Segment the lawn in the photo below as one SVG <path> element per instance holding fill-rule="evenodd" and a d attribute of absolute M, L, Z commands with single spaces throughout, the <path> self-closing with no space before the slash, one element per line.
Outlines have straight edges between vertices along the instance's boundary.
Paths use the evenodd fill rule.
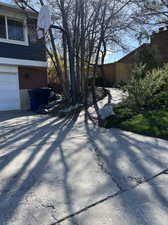
<path fill-rule="evenodd" d="M 142 113 L 138 113 L 138 114 L 132 112 L 126 109 L 123 113 L 124 108 L 121 113 L 121 109 L 116 110 L 116 115 L 110 117 L 106 119 L 105 123 L 105 127 L 108 128 L 119 128 L 123 130 L 130 131 L 141 134 L 149 136 L 162 138 L 168 140 L 168 111 L 150 111 Z"/>

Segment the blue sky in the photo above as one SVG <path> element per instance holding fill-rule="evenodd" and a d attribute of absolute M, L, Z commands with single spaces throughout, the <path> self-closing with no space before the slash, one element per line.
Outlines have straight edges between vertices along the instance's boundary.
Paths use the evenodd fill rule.
<path fill-rule="evenodd" d="M 12 3 L 11 2 L 13 1 L 9 0 L 1 0 L 0 2 Z"/>
<path fill-rule="evenodd" d="M 126 42 L 129 42 L 126 44 L 130 47 L 129 48 L 128 52 L 125 52 L 121 50 L 119 51 L 116 49 L 114 49 L 113 53 L 112 51 L 108 51 L 105 61 L 105 63 L 111 63 L 117 61 L 125 55 L 129 53 L 131 51 L 139 46 L 138 42 L 134 39 L 130 39 Z M 11 2 L 13 1 L 11 0 L 0 0 L 0 2 L 12 3 Z"/>
<path fill-rule="evenodd" d="M 118 61 L 120 59 L 124 56 L 127 55 L 127 54 L 135 49 L 140 45 L 133 35 L 131 35 L 125 34 L 124 40 L 123 40 L 127 48 L 127 51 L 126 51 L 120 49 L 120 51 L 117 46 L 113 46 L 112 51 L 109 51 L 107 54 L 105 61 L 105 63 L 109 63 Z"/>
<path fill-rule="evenodd" d="M 117 49 L 115 50 L 113 51 L 115 52 L 109 51 L 106 56 L 105 63 L 110 63 L 118 61 L 120 59 L 126 55 L 130 52 L 132 51 L 139 46 L 138 42 L 137 41 L 133 39 L 132 42 L 130 39 L 130 43 L 128 51 L 118 50 Z"/>

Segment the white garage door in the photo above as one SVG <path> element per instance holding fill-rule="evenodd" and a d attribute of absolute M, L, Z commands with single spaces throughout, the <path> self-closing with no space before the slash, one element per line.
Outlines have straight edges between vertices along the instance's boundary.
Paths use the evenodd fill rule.
<path fill-rule="evenodd" d="M 12 73 L 0 72 L 0 111 L 11 110 L 16 110 L 20 109 L 20 100 L 19 89 L 18 78 L 17 73 Z"/>

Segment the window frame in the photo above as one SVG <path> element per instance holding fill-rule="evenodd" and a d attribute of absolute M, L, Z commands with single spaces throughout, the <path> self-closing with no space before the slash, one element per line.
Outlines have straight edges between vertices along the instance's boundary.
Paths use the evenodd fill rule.
<path fill-rule="evenodd" d="M 29 45 L 28 40 L 28 33 L 27 22 L 26 18 L 14 18 L 14 17 L 9 15 L 5 15 L 1 13 L 0 12 L 0 16 L 4 16 L 5 18 L 5 24 L 6 34 L 6 38 L 0 38 L 0 42 L 15 44 L 19 45 L 23 45 L 27 46 Z M 9 39 L 8 34 L 8 18 L 15 21 L 23 22 L 23 27 L 24 37 L 24 41 L 16 40 Z"/>
<path fill-rule="evenodd" d="M 5 27 L 4 27 L 5 29 L 4 30 L 5 31 L 5 36 L 6 36 L 6 20 L 5 20 L 5 17 L 3 15 L 0 15 L 0 17 L 2 17 L 4 20 L 3 22 L 4 22 L 4 25 Z M 4 37 L 0 37 L 1 38 L 4 39 Z M 5 37 L 6 38 L 6 37 Z"/>

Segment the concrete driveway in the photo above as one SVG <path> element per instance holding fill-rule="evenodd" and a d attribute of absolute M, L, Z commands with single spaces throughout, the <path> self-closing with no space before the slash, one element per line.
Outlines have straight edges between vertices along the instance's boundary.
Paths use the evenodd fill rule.
<path fill-rule="evenodd" d="M 116 129 L 107 130 L 94 127 L 90 123 L 87 127 L 82 121 L 82 116 L 62 120 L 44 115 L 35 115 L 28 113 L 0 114 L 0 225 L 52 225 L 56 224 L 65 225 L 168 225 L 168 176 L 167 172 L 168 166 L 168 142 L 158 139 L 143 136 L 121 131 Z"/>

